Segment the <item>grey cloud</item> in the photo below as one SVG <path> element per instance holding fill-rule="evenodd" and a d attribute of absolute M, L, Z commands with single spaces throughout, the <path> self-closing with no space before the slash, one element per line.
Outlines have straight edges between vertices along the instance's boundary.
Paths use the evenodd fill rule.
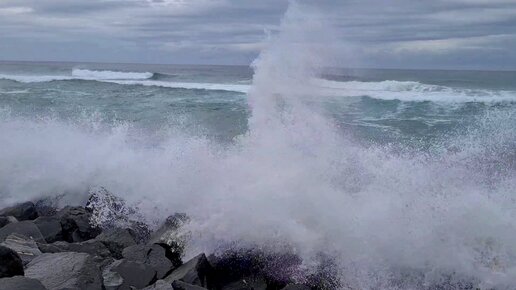
<path fill-rule="evenodd" d="M 3 59 L 72 60 L 86 61 L 248 64 L 256 57 L 265 38 L 265 31 L 276 32 L 288 4 L 286 0 L 46 0 L 5 0 L 0 3 L 0 54 Z M 307 14 L 320 13 L 326 22 L 332 24 L 332 43 L 342 54 L 340 64 L 346 66 L 436 68 L 490 68 L 516 69 L 516 2 L 508 0 L 447 0 L 425 1 L 399 0 L 390 1 L 372 0 L 297 0 Z M 298 17 L 310 19 L 305 14 Z"/>

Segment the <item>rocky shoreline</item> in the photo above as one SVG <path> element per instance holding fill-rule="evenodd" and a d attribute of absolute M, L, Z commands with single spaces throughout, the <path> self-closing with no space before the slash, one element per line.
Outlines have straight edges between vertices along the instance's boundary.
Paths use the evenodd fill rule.
<path fill-rule="evenodd" d="M 57 208 L 46 201 L 25 202 L 0 210 L 0 290 L 79 289 L 95 289 L 118 290 L 126 289 L 185 290 L 290 290 L 333 289 L 338 287 L 337 278 L 324 272 L 302 278 L 303 284 L 290 268 L 301 265 L 301 259 L 294 255 L 286 254 L 282 256 L 272 255 L 257 249 L 241 250 L 227 250 L 217 254 L 201 253 L 188 260 L 183 260 L 185 241 L 178 236 L 179 229 L 189 218 L 183 214 L 176 214 L 167 218 L 161 226 L 152 231 L 145 223 L 127 219 L 130 210 L 121 199 L 103 189 L 91 194 L 85 206 Z"/>

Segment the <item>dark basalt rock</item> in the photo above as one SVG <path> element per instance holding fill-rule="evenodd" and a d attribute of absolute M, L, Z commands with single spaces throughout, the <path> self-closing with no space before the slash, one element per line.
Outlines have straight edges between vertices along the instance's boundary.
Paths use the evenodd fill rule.
<path fill-rule="evenodd" d="M 163 279 L 168 282 L 172 282 L 178 280 L 194 285 L 211 289 L 215 286 L 214 279 L 214 272 L 212 267 L 208 261 L 204 253 L 195 257 L 181 266 L 176 269 L 169 275 Z"/>
<path fill-rule="evenodd" d="M 98 267 L 91 256 L 85 253 L 63 252 L 65 253 L 42 254 L 29 263 L 25 272 L 25 276 L 31 278 L 38 279 L 46 288 L 53 289 L 102 289 L 102 277 Z"/>
<path fill-rule="evenodd" d="M 95 239 L 105 244 L 112 254 L 114 258 L 120 259 L 123 257 L 122 254 L 123 249 L 137 244 L 136 243 L 133 230 L 128 229 L 113 228 L 115 229 L 110 229 L 104 231 Z"/>
<path fill-rule="evenodd" d="M 24 275 L 23 263 L 21 259 L 17 253 L 13 250 L 4 246 L 0 246 L 0 278 L 11 277 L 19 275 Z"/>
<path fill-rule="evenodd" d="M 95 238 L 96 236 L 100 234 L 100 229 L 90 224 L 91 214 L 81 207 L 66 207 L 58 212 L 57 216 L 59 216 L 62 229 L 63 233 L 63 237 L 65 241 L 70 242 L 80 242 Z"/>
<path fill-rule="evenodd" d="M 175 281 L 171 283 L 174 290 L 206 290 L 206 288 L 190 284 L 180 281 Z"/>
<path fill-rule="evenodd" d="M 171 255 L 167 255 L 168 247 L 165 245 L 154 244 L 152 245 L 136 245 L 128 247 L 124 249 L 122 254 L 124 258 L 130 261 L 135 261 L 140 262 L 146 264 L 150 266 L 157 271 L 157 278 L 162 279 L 170 273 L 176 268 L 181 265 L 181 262 L 172 257 L 172 261 L 169 257 Z"/>
<path fill-rule="evenodd" d="M 60 218 L 55 216 L 41 216 L 34 220 L 34 222 L 39 229 L 43 236 L 46 242 L 50 243 L 64 239 L 63 238 L 63 232 Z"/>
<path fill-rule="evenodd" d="M 156 271 L 147 265 L 139 262 L 130 261 L 123 259 L 116 261 L 107 267 L 103 272 L 104 281 L 107 282 L 106 288 L 112 288 L 110 289 L 128 290 L 134 287 L 140 289 L 150 285 L 156 280 Z M 119 284 L 120 281 L 118 277 L 122 277 L 122 284 Z"/>
<path fill-rule="evenodd" d="M 10 234 L 0 245 L 7 247 L 15 251 L 20 257 L 22 259 L 23 265 L 26 265 L 36 257 L 42 254 L 37 245 L 35 241 L 22 235 L 18 234 Z"/>
<path fill-rule="evenodd" d="M 74 243 L 70 243 L 62 241 L 58 241 L 51 244 L 40 244 L 38 245 L 41 251 L 45 253 L 75 252 L 81 253 L 85 253 L 89 254 L 93 256 L 98 256 L 102 258 L 106 258 L 111 256 L 111 252 L 107 248 L 102 242 L 95 240 L 89 240 L 84 242 Z"/>
<path fill-rule="evenodd" d="M 33 279 L 21 276 L 17 276 L 10 278 L 6 278 L 0 279 L 0 290 L 47 290 L 39 280 Z"/>
<path fill-rule="evenodd" d="M 142 289 L 145 290 L 174 290 L 174 289 L 171 284 L 163 280 L 158 280 L 153 284 Z M 200 288 L 203 289 L 205 288 Z"/>
<path fill-rule="evenodd" d="M 4 216 L 0 216 L 0 228 L 1 228 L 10 223 L 11 223 L 11 221 L 8 217 Z"/>
<path fill-rule="evenodd" d="M 182 213 L 177 213 L 168 217 L 158 230 L 151 234 L 149 242 L 150 243 L 166 244 L 173 248 L 178 248 L 177 250 L 181 253 L 184 247 L 184 243 L 178 235 L 178 231 L 189 219 L 187 215 Z"/>
<path fill-rule="evenodd" d="M 0 210 L 0 216 L 14 216 L 16 219 L 21 221 L 26 220 L 32 220 L 37 218 L 38 216 L 34 203 L 30 202 L 25 202 Z"/>
<path fill-rule="evenodd" d="M 0 241 L 4 241 L 8 236 L 15 233 L 20 234 L 27 237 L 32 239 L 37 242 L 45 242 L 45 241 L 38 227 L 31 221 L 24 221 L 13 223 L 8 224 L 0 229 Z"/>

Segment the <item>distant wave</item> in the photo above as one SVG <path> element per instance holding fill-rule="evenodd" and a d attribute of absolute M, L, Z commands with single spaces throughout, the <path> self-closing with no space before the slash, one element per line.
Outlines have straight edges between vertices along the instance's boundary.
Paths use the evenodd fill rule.
<path fill-rule="evenodd" d="M 353 81 L 337 81 L 322 79 L 314 79 L 309 83 L 301 84 L 317 90 L 322 95 L 334 97 L 360 97 L 365 96 L 376 99 L 385 100 L 397 100 L 407 102 L 424 102 L 428 101 L 446 103 L 487 102 L 495 103 L 500 102 L 516 102 L 516 91 L 458 88 L 420 83 L 415 81 L 400 81 L 390 80 L 375 82 Z M 179 89 L 207 90 L 235 92 L 245 94 L 249 92 L 251 85 L 239 83 L 212 83 L 190 82 L 176 82 L 164 80 L 173 76 L 158 73 L 146 72 L 126 72 L 103 70 L 72 69 L 71 75 L 10 75 L 0 74 L 0 78 L 25 83 L 77 80 L 97 81 L 125 85 L 131 85 L 150 86 Z"/>
<path fill-rule="evenodd" d="M 72 69 L 72 76 L 79 79 L 92 80 L 138 80 L 149 79 L 153 77 L 155 73 L 147 72 L 126 72 L 103 70 L 99 70 L 77 69 Z"/>
<path fill-rule="evenodd" d="M 516 92 L 512 91 L 477 89 L 455 88 L 443 86 L 426 84 L 413 81 L 396 81 L 392 80 L 376 82 L 348 81 L 344 82 L 316 79 L 311 82 L 322 89 L 327 96 L 346 96 L 350 97 L 357 96 L 366 96 L 376 99 L 421 102 L 429 101 L 434 102 L 462 103 L 465 102 L 516 102 Z"/>

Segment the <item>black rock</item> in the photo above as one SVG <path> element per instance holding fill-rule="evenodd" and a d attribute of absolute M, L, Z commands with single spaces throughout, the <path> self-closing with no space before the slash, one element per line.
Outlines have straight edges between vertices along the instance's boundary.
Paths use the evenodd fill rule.
<path fill-rule="evenodd" d="M 63 238 L 63 232 L 61 224 L 61 218 L 54 216 L 41 216 L 34 220 L 34 222 L 39 229 L 43 236 L 46 242 L 50 243 L 64 239 Z"/>
<path fill-rule="evenodd" d="M 153 284 L 142 289 L 145 290 L 174 290 L 174 289 L 170 283 L 163 280 L 158 280 Z M 200 288 L 203 289 L 205 288 Z"/>
<path fill-rule="evenodd" d="M 187 283 L 177 280 L 171 283 L 174 290 L 206 290 L 206 288 L 205 288 Z"/>
<path fill-rule="evenodd" d="M 263 276 L 249 276 L 247 277 L 225 285 L 221 287 L 221 290 L 259 290 L 274 289 L 278 289 L 276 288 L 268 288 L 267 282 Z"/>
<path fill-rule="evenodd" d="M 82 242 L 76 243 L 70 243 L 62 241 L 58 241 L 51 244 L 40 244 L 38 245 L 41 251 L 45 253 L 75 252 L 81 253 L 85 253 L 89 254 L 93 256 L 98 256 L 102 258 L 106 258 L 111 256 L 111 253 L 103 243 L 94 239 Z"/>
<path fill-rule="evenodd" d="M 26 220 L 32 220 L 37 218 L 38 216 L 34 203 L 30 202 L 26 202 L 24 203 L 18 204 L 11 207 L 10 207 L 0 210 L 0 216 L 13 216 L 17 219 L 21 221 Z"/>
<path fill-rule="evenodd" d="M 0 229 L 0 241 L 4 241 L 8 236 L 14 233 L 23 235 L 27 237 L 32 239 L 37 242 L 45 242 L 45 241 L 38 227 L 31 221 L 24 221 L 13 223 L 8 224 Z"/>
<path fill-rule="evenodd" d="M 11 221 L 8 217 L 4 216 L 0 216 L 0 228 L 1 228 L 10 223 L 11 223 Z"/>
<path fill-rule="evenodd" d="M 105 244 L 107 248 L 111 251 L 113 257 L 118 259 L 122 258 L 122 252 L 124 248 L 131 246 L 136 245 L 134 234 L 133 230 L 127 229 L 114 228 L 107 230 L 103 231 L 99 236 L 97 236 L 96 240 L 100 241 Z"/>
<path fill-rule="evenodd" d="M 212 267 L 206 258 L 205 254 L 200 254 L 176 269 L 169 275 L 162 280 L 172 283 L 171 282 L 178 280 L 194 285 L 204 287 L 210 289 L 214 287 L 214 272 Z"/>
<path fill-rule="evenodd" d="M 150 238 L 149 243 L 153 243 L 166 244 L 174 248 L 179 248 L 176 250 L 182 251 L 184 247 L 185 242 L 182 237 L 178 235 L 178 231 L 183 225 L 189 221 L 188 215 L 181 213 L 177 213 L 168 217 L 158 230 L 151 234 Z"/>
<path fill-rule="evenodd" d="M 13 250 L 4 246 L 0 246 L 0 278 L 10 277 L 20 275 L 24 275 L 23 263 L 21 259 L 17 253 Z"/>
<path fill-rule="evenodd" d="M 31 278 L 38 279 L 46 288 L 53 289 L 102 289 L 102 277 L 99 269 L 90 255 L 85 253 L 63 252 L 65 253 L 46 253 L 39 256 L 29 263 L 25 272 L 25 276 Z"/>
<path fill-rule="evenodd" d="M 65 241 L 70 242 L 80 242 L 94 238 L 100 234 L 100 229 L 94 226 L 90 223 L 91 215 L 88 211 L 81 207 L 66 207 L 59 211 L 57 215 L 60 217 L 60 221 L 63 233 L 63 237 Z"/>
<path fill-rule="evenodd" d="M 52 216 L 56 215 L 58 211 L 58 207 L 59 199 L 63 197 L 63 195 L 57 195 L 59 196 L 47 197 L 39 200 L 35 202 L 35 207 L 39 217 L 46 216 Z"/>
<path fill-rule="evenodd" d="M 0 279 L 0 290 L 47 290 L 40 281 L 22 276 L 14 276 L 16 277 L 6 278 Z"/>
<path fill-rule="evenodd" d="M 124 258 L 130 261 L 135 261 L 140 262 L 146 264 L 150 266 L 157 271 L 157 279 L 162 279 L 170 273 L 176 268 L 181 265 L 180 260 L 178 264 L 178 262 L 173 256 L 171 260 L 167 254 L 168 248 L 166 245 L 152 244 L 154 245 L 136 245 L 128 247 L 123 250 L 122 254 Z"/>
<path fill-rule="evenodd" d="M 123 290 L 127 289 L 128 290 L 132 287 L 139 289 L 143 288 L 152 284 L 156 279 L 156 271 L 149 266 L 140 262 L 130 261 L 124 259 L 116 261 L 105 269 L 103 273 L 105 284 L 107 279 L 109 287 L 118 287 L 115 289 Z M 123 280 L 121 286 L 115 286 L 119 281 L 117 276 L 112 274 L 113 272 L 119 275 Z"/>
<path fill-rule="evenodd" d="M 18 234 L 10 234 L 0 245 L 7 247 L 15 251 L 20 257 L 22 259 L 23 265 L 26 265 L 36 257 L 42 254 L 37 245 L 35 241 L 22 235 Z"/>

